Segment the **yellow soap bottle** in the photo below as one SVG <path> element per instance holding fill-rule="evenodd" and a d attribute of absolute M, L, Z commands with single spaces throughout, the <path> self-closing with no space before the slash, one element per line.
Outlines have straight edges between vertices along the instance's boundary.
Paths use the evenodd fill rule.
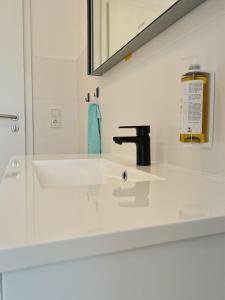
<path fill-rule="evenodd" d="M 191 65 L 188 72 L 182 76 L 181 80 L 182 86 L 181 118 L 181 122 L 180 141 L 184 143 L 208 143 L 209 127 L 209 92 L 210 74 L 206 72 L 201 71 L 200 65 L 196 64 L 197 65 Z"/>

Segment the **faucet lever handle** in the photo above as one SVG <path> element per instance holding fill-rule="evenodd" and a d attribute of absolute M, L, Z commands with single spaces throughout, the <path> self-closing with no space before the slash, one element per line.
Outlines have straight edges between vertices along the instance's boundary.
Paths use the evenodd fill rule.
<path fill-rule="evenodd" d="M 135 126 L 135 125 L 133 126 L 119 126 L 119 128 L 124 129 L 131 129 L 133 128 L 137 130 L 137 135 L 148 135 L 150 132 L 150 125 L 139 125 Z"/>

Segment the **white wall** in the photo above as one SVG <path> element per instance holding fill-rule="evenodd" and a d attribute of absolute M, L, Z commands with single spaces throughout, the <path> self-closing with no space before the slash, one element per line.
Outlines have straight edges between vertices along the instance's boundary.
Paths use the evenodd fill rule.
<path fill-rule="evenodd" d="M 86 28 L 86 12 L 85 1 L 81 2 L 80 24 L 83 24 L 81 32 L 82 50 L 77 63 L 78 70 L 80 142 L 80 152 L 86 152 L 87 146 L 87 105 L 84 101 L 84 96 L 88 91 L 93 92 L 95 87 L 99 85 L 101 94 L 100 102 L 102 114 L 102 129 L 103 151 L 130 154 L 134 157 L 135 147 L 131 145 L 115 145 L 112 140 L 114 135 L 134 134 L 132 131 L 124 131 L 116 129 L 120 125 L 151 124 L 153 159 L 164 162 L 208 172 L 225 175 L 225 162 L 224 158 L 225 148 L 225 92 L 224 88 L 225 76 L 225 49 L 224 45 L 225 37 L 225 0 L 207 0 L 206 2 L 179 21 L 135 53 L 132 60 L 127 63 L 122 62 L 99 78 L 87 77 L 86 72 L 86 46 L 85 42 Z M 188 61 L 184 61 L 183 57 L 198 56 L 203 69 L 216 72 L 216 104 L 215 137 L 213 149 L 204 149 L 196 147 L 185 147 L 179 143 L 179 134 L 180 118 L 179 114 L 180 96 L 180 75 L 185 72 L 188 66 Z"/>
<path fill-rule="evenodd" d="M 34 150 L 35 154 L 56 153 L 73 153 L 77 152 L 78 144 L 77 95 L 77 85 L 76 60 L 79 54 L 79 35 L 78 26 L 79 4 L 79 0 L 31 0 L 32 20 L 32 52 L 33 74 L 33 100 L 34 122 Z M 50 115 L 50 110 L 55 108 L 62 110 L 62 124 L 61 128 L 51 128 L 50 125 L 51 120 Z"/>

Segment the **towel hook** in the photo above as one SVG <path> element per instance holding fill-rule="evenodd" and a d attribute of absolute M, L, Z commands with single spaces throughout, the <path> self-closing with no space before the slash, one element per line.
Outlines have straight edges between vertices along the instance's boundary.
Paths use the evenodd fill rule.
<path fill-rule="evenodd" d="M 100 87 L 97 87 L 95 92 L 94 93 L 94 97 L 99 98 L 100 93 L 99 88 Z"/>
<path fill-rule="evenodd" d="M 87 97 L 86 95 L 85 100 L 87 102 L 90 102 L 90 93 L 87 93 Z"/>

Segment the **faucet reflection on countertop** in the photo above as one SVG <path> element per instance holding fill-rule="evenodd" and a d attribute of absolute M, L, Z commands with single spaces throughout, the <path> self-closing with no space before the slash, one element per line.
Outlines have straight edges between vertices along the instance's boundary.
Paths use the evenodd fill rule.
<path fill-rule="evenodd" d="M 149 205 L 149 201 L 150 183 L 148 182 L 136 182 L 134 186 L 131 188 L 123 188 L 119 187 L 115 188 L 113 192 L 113 196 L 121 198 L 121 197 L 128 198 L 128 200 L 130 200 L 130 197 L 134 197 L 134 201 L 132 201 L 122 201 L 117 204 L 121 207 L 128 207 L 132 208 L 141 207 L 148 207 Z"/>

